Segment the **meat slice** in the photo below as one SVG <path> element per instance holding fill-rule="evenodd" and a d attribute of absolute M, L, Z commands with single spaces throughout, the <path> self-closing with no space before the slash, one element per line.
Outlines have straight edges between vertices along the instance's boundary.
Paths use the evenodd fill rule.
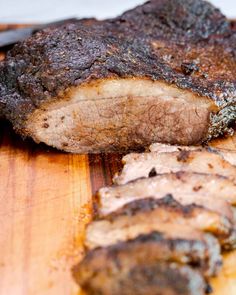
<path fill-rule="evenodd" d="M 145 245 L 143 252 L 145 252 L 146 246 L 149 242 L 154 243 L 155 253 L 153 258 L 157 261 L 163 261 L 176 262 L 184 264 L 188 263 L 196 265 L 200 267 L 206 277 L 215 276 L 218 272 L 221 265 L 221 259 L 219 243 L 212 235 L 204 233 L 185 224 L 173 223 L 173 220 L 164 220 L 164 217 L 159 218 L 154 212 L 145 212 L 131 216 L 127 215 L 116 216 L 112 219 L 101 220 L 93 222 L 87 227 L 85 242 L 86 247 L 90 250 L 102 247 L 108 247 L 123 242 L 131 243 L 130 250 L 135 249 L 133 245 L 137 242 Z"/>
<path fill-rule="evenodd" d="M 236 205 L 236 184 L 227 178 L 222 176 L 201 173 L 187 172 L 180 171 L 175 173 L 153 174 L 152 177 L 138 179 L 119 186 L 117 185 L 100 189 L 98 193 L 99 210 L 101 215 L 106 214 L 111 210 L 114 211 L 119 207 L 126 203 L 135 199 L 139 199 L 148 196 L 156 196 L 162 197 L 167 194 L 172 194 L 178 200 L 183 199 L 182 195 L 188 195 L 189 199 L 202 200 L 202 197 L 209 199 L 220 199 L 228 202 L 233 205 Z M 207 204 L 207 199 L 204 204 Z M 214 207 L 210 207 L 212 210 Z"/>
<path fill-rule="evenodd" d="M 121 295 L 177 295 L 204 295 L 206 286 L 203 278 L 200 273 L 188 266 L 184 266 L 176 264 L 161 263 L 157 263 L 150 261 L 141 262 L 137 259 L 138 253 L 132 252 L 127 254 L 114 251 L 113 250 L 112 257 L 107 249 L 98 249 L 88 253 L 85 259 L 77 266 L 73 270 L 74 276 L 77 282 L 88 295 Z"/>
<path fill-rule="evenodd" d="M 113 220 L 116 216 L 125 215 L 134 215 L 145 216 L 148 212 L 155 222 L 171 222 L 190 226 L 196 229 L 213 234 L 219 241 L 224 250 L 233 250 L 236 246 L 236 240 L 235 217 L 229 219 L 224 216 L 223 210 L 220 212 L 213 211 L 203 205 L 196 205 L 196 203 L 192 203 L 191 205 L 182 205 L 174 199 L 170 194 L 161 199 L 155 198 L 135 199 L 117 210 L 105 216 L 106 219 Z"/>
<path fill-rule="evenodd" d="M 182 150 L 184 151 L 172 152 L 173 153 L 168 152 L 158 153 L 158 152 L 138 154 L 130 154 L 124 157 L 123 161 L 125 165 L 120 175 L 115 175 L 114 182 L 117 184 L 124 184 L 138 178 L 147 177 L 154 174 L 159 174 L 183 171 L 192 172 L 220 175 L 226 177 L 235 182 L 236 182 L 236 167 L 232 165 L 225 160 L 218 154 L 203 150 L 191 151 Z"/>
<path fill-rule="evenodd" d="M 159 153 L 163 152 L 167 152 L 184 151 L 206 150 L 212 152 L 218 153 L 220 155 L 227 161 L 231 164 L 235 166 L 236 166 L 236 152 L 231 150 L 221 148 L 207 147 L 209 146 L 204 147 L 200 146 L 183 146 L 171 145 L 167 145 L 159 143 L 154 143 L 149 148 L 151 152 L 159 152 Z"/>
<path fill-rule="evenodd" d="M 159 220 L 189 225 L 197 229 L 212 233 L 219 239 L 222 246 L 226 248 L 234 247 L 236 243 L 235 230 L 235 219 L 230 214 L 230 219 L 223 214 L 224 210 L 220 211 L 220 206 L 217 213 L 215 210 L 210 209 L 205 206 L 203 200 L 202 205 L 196 205 L 197 201 L 193 204 L 187 200 L 186 203 L 192 205 L 182 205 L 178 202 L 170 195 L 163 198 L 157 196 L 150 198 L 148 197 L 144 198 L 146 194 L 136 195 L 132 189 L 127 188 L 121 196 L 123 202 L 119 202 L 118 194 L 113 195 L 112 188 L 110 195 L 108 189 L 105 197 L 109 203 L 105 204 L 101 202 L 98 210 L 100 217 L 104 217 L 109 220 L 115 216 L 124 214 L 128 216 L 138 214 L 145 217 L 148 211 L 153 218 L 153 219 L 158 221 Z M 147 220 L 149 220 L 148 216 Z M 102 193 L 101 198 L 102 200 Z"/>
<path fill-rule="evenodd" d="M 231 126 L 236 117 L 235 95 L 236 87 L 236 63 L 235 54 L 236 34 L 230 22 L 215 8 L 209 3 L 199 0 L 152 0 L 114 19 L 103 21 L 83 21 L 39 32 L 27 40 L 15 46 L 0 65 L 0 114 L 13 123 L 14 129 L 23 136 L 30 136 L 37 142 L 42 142 L 65 151 L 82 153 L 108 151 L 124 151 L 146 147 L 154 142 L 188 145 L 199 143 L 222 134 L 232 134 Z"/>

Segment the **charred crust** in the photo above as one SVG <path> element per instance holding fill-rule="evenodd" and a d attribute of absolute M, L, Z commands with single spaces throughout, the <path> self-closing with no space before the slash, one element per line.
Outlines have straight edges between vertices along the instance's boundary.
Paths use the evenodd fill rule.
<path fill-rule="evenodd" d="M 127 216 L 133 216 L 139 213 L 152 211 L 158 208 L 166 208 L 166 210 L 170 210 L 177 211 L 183 213 L 187 218 L 187 216 L 192 214 L 195 209 L 200 209 L 204 207 L 195 204 L 187 205 L 182 205 L 174 199 L 172 195 L 167 195 L 167 196 L 161 199 L 157 199 L 150 197 L 149 197 L 131 202 L 124 206 L 120 209 L 106 216 L 105 219 L 108 220 L 112 221 L 116 219 L 117 217 L 126 215 Z"/>
<path fill-rule="evenodd" d="M 232 101 L 232 105 L 230 104 L 227 105 L 216 114 L 211 114 L 209 131 L 208 132 L 208 136 L 205 141 L 208 141 L 220 136 L 224 135 L 228 136 L 232 136 L 233 135 L 235 131 L 235 127 L 236 115 L 236 105 L 235 101 Z M 234 90 L 232 89 L 232 91 L 236 91 Z"/>
<path fill-rule="evenodd" d="M 64 98 L 64 94 L 71 88 L 88 83 L 95 80 L 136 77 L 156 81 L 160 81 L 211 99 L 215 102 L 217 111 L 212 116 L 208 133 L 204 141 L 222 134 L 232 134 L 232 129 L 227 127 L 235 120 L 235 98 L 236 80 L 235 63 L 236 37 L 234 26 L 215 8 L 210 4 L 204 1 L 186 0 L 153 0 L 128 12 L 117 18 L 105 21 L 89 20 L 83 20 L 58 27 L 46 29 L 37 33 L 27 40 L 18 44 L 8 53 L 5 61 L 0 63 L 0 113 L 12 122 L 17 130 L 24 133 L 25 122 L 30 114 L 36 109 L 47 103 Z M 228 106 L 227 111 L 218 113 L 218 107 L 222 108 Z M 200 57 L 196 66 L 196 57 Z M 208 79 L 202 78 L 203 73 Z"/>
<path fill-rule="evenodd" d="M 184 245 L 189 247 L 189 254 L 191 255 L 190 249 L 194 248 L 194 245 L 199 245 L 199 243 L 205 248 L 206 245 L 204 241 L 186 239 L 176 238 L 170 238 L 166 237 L 162 232 L 154 231 L 148 234 L 141 234 L 137 237 L 133 239 L 122 242 L 117 242 L 119 243 L 106 247 L 99 247 L 95 249 L 88 252 L 86 258 L 88 260 L 92 259 L 97 256 L 103 253 L 108 257 L 116 260 L 119 253 L 126 253 L 133 250 L 141 245 L 145 247 L 152 244 L 160 244 L 167 245 L 170 250 L 174 251 L 177 246 Z"/>
<path fill-rule="evenodd" d="M 213 265 L 209 265 L 209 259 L 211 251 L 208 244 L 205 240 L 194 239 L 185 239 L 169 237 L 159 232 L 154 231 L 151 233 L 141 235 L 134 239 L 122 242 L 106 247 L 99 248 L 89 251 L 82 262 L 81 266 L 86 268 L 88 265 L 93 264 L 98 258 L 100 262 L 97 266 L 102 270 L 106 271 L 107 268 L 109 272 L 110 267 L 114 267 L 120 271 L 122 271 L 123 266 L 129 266 L 129 263 L 139 265 L 145 264 L 146 265 L 150 265 L 150 263 L 154 263 L 157 265 L 164 262 L 178 263 L 182 264 L 183 262 L 180 257 L 185 257 L 185 263 L 205 273 L 210 266 L 211 269 Z M 217 267 L 217 259 L 214 263 L 214 267 Z M 166 254 L 162 257 L 162 249 Z M 95 270 L 95 272 L 99 269 Z"/>
<path fill-rule="evenodd" d="M 155 167 L 153 168 L 152 169 L 149 173 L 149 176 L 147 176 L 151 178 L 157 176 L 157 173 Z"/>
<path fill-rule="evenodd" d="M 203 294 L 206 288 L 206 284 L 203 278 L 199 272 L 194 270 L 188 266 L 182 266 L 176 263 L 171 264 L 164 262 L 158 263 L 140 264 L 128 265 L 124 273 L 122 269 L 118 269 L 119 271 L 115 277 L 111 268 L 110 270 L 103 268 L 100 273 L 92 269 L 87 270 L 87 268 L 79 265 L 73 268 L 73 276 L 87 294 L 96 295 L 108 294 L 110 292 L 103 291 L 103 289 L 108 290 L 112 287 L 112 294 L 117 295 L 122 294 L 127 295 L 156 294 L 158 288 L 158 293 L 163 294 L 171 291 L 171 294 L 192 295 L 199 294 Z M 106 284 L 102 284 L 99 286 L 96 282 L 102 272 L 107 277 L 108 289 Z M 114 270 L 117 268 L 113 266 Z M 95 285 L 93 282 L 95 279 Z"/>
<path fill-rule="evenodd" d="M 232 20 L 230 24 L 231 24 L 231 29 L 235 31 L 236 31 L 236 20 Z"/>
<path fill-rule="evenodd" d="M 193 62 L 183 62 L 181 65 L 182 72 L 186 75 L 190 75 L 194 73 L 194 72 L 198 72 L 199 70 L 199 68 L 196 62 L 192 61 Z"/>

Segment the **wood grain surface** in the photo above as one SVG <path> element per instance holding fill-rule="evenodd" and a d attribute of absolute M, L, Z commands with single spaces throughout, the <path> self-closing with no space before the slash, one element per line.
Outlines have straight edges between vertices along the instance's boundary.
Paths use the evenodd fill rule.
<path fill-rule="evenodd" d="M 24 141 L 13 132 L 11 126 L 7 123 L 2 121 L 0 131 L 0 295 L 71 295 L 82 294 L 74 282 L 71 275 L 71 267 L 80 260 L 83 254 L 83 237 L 85 225 L 90 221 L 91 217 L 92 194 L 100 187 L 111 184 L 111 178 L 121 167 L 121 155 L 74 155 L 62 153 L 42 145 L 37 145 L 28 140 Z M 214 291 L 213 295 L 236 295 L 236 251 L 225 255 L 223 271 L 220 276 L 212 281 Z M 213 141 L 212 145 L 231 149 L 236 151 L 236 136 L 230 139 Z"/>
<path fill-rule="evenodd" d="M 24 141 L 12 132 L 10 125 L 5 122 L 0 122 L 1 126 L 0 141 L 0 295 L 25 295 L 52 294 L 63 295 L 78 294 L 78 287 L 74 284 L 70 270 L 73 265 L 79 261 L 83 252 L 82 241 L 85 226 L 91 217 L 91 196 L 99 187 L 111 184 L 111 177 L 121 166 L 121 155 L 98 155 L 94 156 L 65 154 L 41 145 L 37 145 L 28 140 Z"/>
<path fill-rule="evenodd" d="M 121 168 L 121 155 L 72 155 L 62 153 L 41 145 L 37 145 L 28 140 L 24 142 L 12 132 L 11 127 L 5 122 L 1 122 L 0 149 L 0 277 L 0 295 L 36 295 L 40 294 L 61 295 L 71 295 L 80 294 L 78 288 L 74 283 L 70 273 L 71 266 L 78 262 L 84 252 L 82 244 L 84 227 L 91 218 L 91 200 L 92 193 L 102 186 L 111 184 L 111 176 Z M 225 255 L 223 271 L 217 279 L 212 280 L 214 291 L 213 295 L 236 295 L 236 251 Z M 213 146 L 227 147 L 236 150 L 236 137 L 223 141 L 214 141 Z"/>

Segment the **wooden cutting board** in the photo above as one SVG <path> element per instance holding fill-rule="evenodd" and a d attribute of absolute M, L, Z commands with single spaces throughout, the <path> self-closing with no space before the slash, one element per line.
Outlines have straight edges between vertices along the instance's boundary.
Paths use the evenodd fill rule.
<path fill-rule="evenodd" d="M 37 145 L 28 140 L 24 141 L 13 133 L 10 125 L 5 122 L 0 122 L 0 235 L 0 295 L 83 295 L 74 282 L 71 275 L 71 267 L 81 259 L 83 252 L 82 243 L 84 228 L 91 218 L 91 195 L 100 187 L 111 184 L 112 175 L 121 168 L 121 155 L 72 155 L 59 152 L 42 145 Z M 225 255 L 223 271 L 217 279 L 212 280 L 214 291 L 213 295 L 236 295 L 236 251 Z M 215 141 L 213 145 L 230 148 L 236 151 L 236 137 L 223 141 Z M 0 54 L 0 58 L 4 56 Z"/>
<path fill-rule="evenodd" d="M 84 227 L 91 217 L 91 200 L 92 192 L 103 186 L 111 183 L 111 177 L 119 168 L 121 156 L 110 155 L 106 156 L 69 155 L 48 148 L 44 146 L 39 146 L 29 141 L 24 142 L 12 132 L 11 127 L 4 122 L 0 122 L 1 126 L 0 139 L 0 295 L 36 295 L 40 294 L 67 295 L 78 294 L 78 289 L 71 276 L 71 266 L 78 262 L 83 251 L 82 240 Z"/>
<path fill-rule="evenodd" d="M 99 187 L 110 184 L 112 175 L 121 168 L 121 155 L 98 155 L 94 156 L 65 154 L 41 145 L 39 146 L 29 141 L 24 142 L 12 132 L 11 127 L 4 122 L 0 122 L 1 126 L 0 141 L 0 295 L 70 295 L 81 294 L 73 281 L 70 270 L 73 265 L 79 261 L 83 252 L 82 242 L 84 227 L 91 217 L 91 196 Z M 223 271 L 217 279 L 212 280 L 214 291 L 213 295 L 236 295 L 236 251 L 225 255 Z M 236 149 L 236 137 L 232 140 L 215 142 L 214 145 Z"/>

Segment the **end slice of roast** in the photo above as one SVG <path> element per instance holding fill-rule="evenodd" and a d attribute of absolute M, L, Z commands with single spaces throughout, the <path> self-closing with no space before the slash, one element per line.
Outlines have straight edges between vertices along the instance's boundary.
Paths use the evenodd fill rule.
<path fill-rule="evenodd" d="M 93 222 L 87 227 L 86 234 L 85 245 L 89 250 L 101 247 L 108 247 L 123 242 L 134 244 L 133 240 L 146 245 L 151 241 L 151 244 L 154 245 L 153 258 L 150 260 L 176 262 L 184 264 L 188 263 L 200 267 L 206 277 L 215 276 L 218 272 L 221 265 L 221 259 L 219 243 L 216 238 L 209 234 L 204 233 L 185 224 L 176 224 L 171 221 L 163 220 L 154 215 L 156 213 L 144 212 L 146 213 L 130 216 L 126 215 L 118 216 L 112 220 L 102 220 Z M 130 250 L 134 250 L 134 246 L 130 246 Z M 145 254 L 145 247 L 143 250 Z"/>
<path fill-rule="evenodd" d="M 153 173 L 158 174 L 177 172 L 181 171 L 203 173 L 207 174 L 220 175 L 228 178 L 236 183 L 236 167 L 231 165 L 230 163 L 223 159 L 220 155 L 205 150 L 189 151 L 183 150 L 176 152 L 166 152 L 160 153 L 156 152 L 150 153 L 144 153 L 140 154 L 136 153 L 130 154 L 123 158 L 124 167 L 120 175 L 116 175 L 114 178 L 114 182 L 117 184 L 124 184 L 136 179 L 144 177 L 148 177 L 153 175 Z"/>
<path fill-rule="evenodd" d="M 154 142 L 188 145 L 200 143 L 223 134 L 233 134 L 231 126 L 236 117 L 236 101 L 235 97 L 236 83 L 236 65 L 235 54 L 236 34 L 231 24 L 220 11 L 207 2 L 199 0 L 152 0 L 114 19 L 103 21 L 80 21 L 55 28 L 51 28 L 37 33 L 27 40 L 14 46 L 0 66 L 0 115 L 11 121 L 15 130 L 23 136 L 30 136 L 37 142 L 42 142 L 65 151 L 80 153 L 95 152 L 124 151 L 146 147 Z"/>
<path fill-rule="evenodd" d="M 158 289 L 158 294 L 163 295 L 205 295 L 206 284 L 200 272 L 189 267 L 176 264 L 171 264 L 163 262 L 155 262 L 139 261 L 137 252 L 127 252 L 114 249 L 112 252 L 108 249 L 98 249 L 88 253 L 83 261 L 72 270 L 76 281 L 88 295 L 138 295 L 156 295 Z"/>

